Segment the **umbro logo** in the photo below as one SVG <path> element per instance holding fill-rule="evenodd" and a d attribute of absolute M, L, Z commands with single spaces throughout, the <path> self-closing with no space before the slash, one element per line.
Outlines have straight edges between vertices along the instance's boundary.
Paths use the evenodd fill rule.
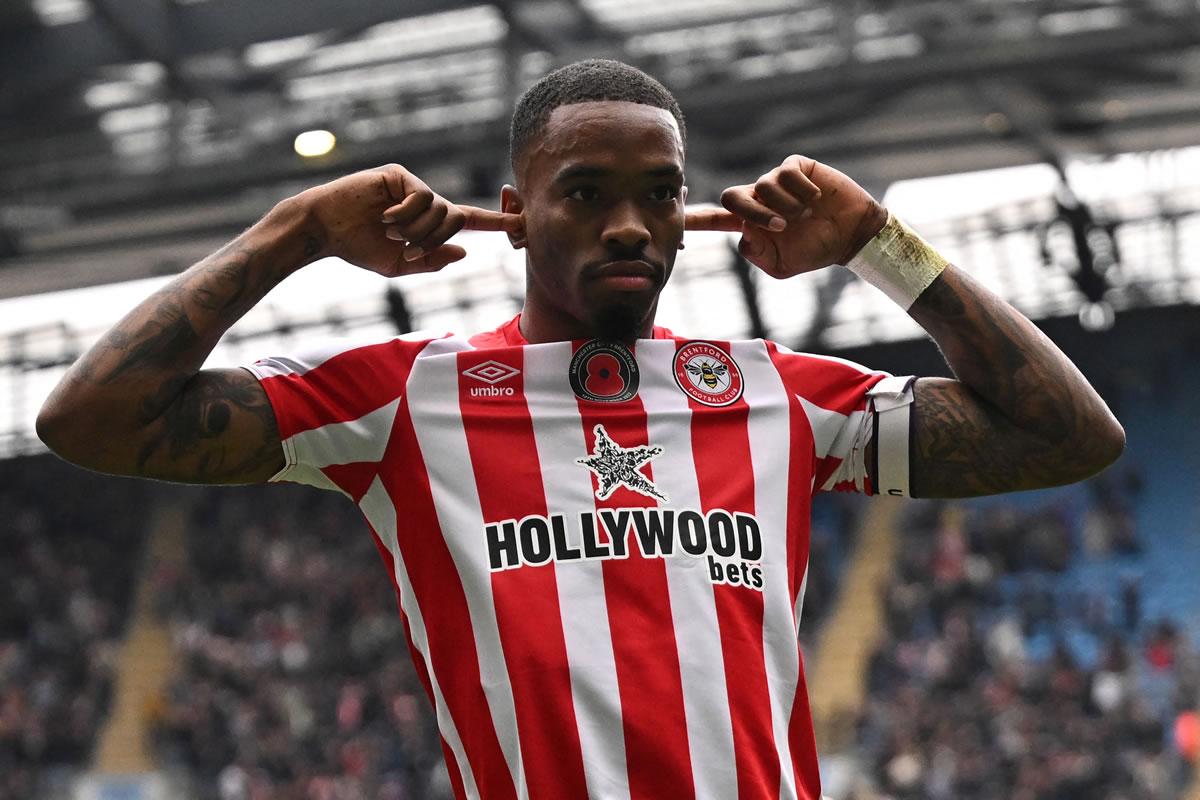
<path fill-rule="evenodd" d="M 461 372 L 463 375 L 490 385 L 498 383 L 520 374 L 520 370 L 514 367 L 493 360 L 489 360 Z"/>
<path fill-rule="evenodd" d="M 513 396 L 515 392 L 512 386 L 499 386 L 495 385 L 520 375 L 520 369 L 494 360 L 489 360 L 462 371 L 462 375 L 484 384 L 486 386 L 471 386 L 468 394 L 473 397 L 492 397 Z"/>

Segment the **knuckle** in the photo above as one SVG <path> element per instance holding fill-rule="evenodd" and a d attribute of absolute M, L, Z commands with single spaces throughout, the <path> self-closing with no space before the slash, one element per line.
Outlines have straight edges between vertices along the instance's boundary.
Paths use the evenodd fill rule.
<path fill-rule="evenodd" d="M 441 223 L 440 217 L 435 213 L 424 218 L 416 232 L 419 241 L 423 243 L 427 242 L 431 237 L 435 236 Z"/>
<path fill-rule="evenodd" d="M 447 241 L 455 232 L 452 228 L 443 224 L 426 237 L 425 244 L 427 248 L 434 248 L 439 247 Z"/>

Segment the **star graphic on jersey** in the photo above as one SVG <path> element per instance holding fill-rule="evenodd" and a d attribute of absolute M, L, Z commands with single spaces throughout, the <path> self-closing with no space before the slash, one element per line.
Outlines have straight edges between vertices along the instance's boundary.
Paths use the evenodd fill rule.
<path fill-rule="evenodd" d="M 640 467 L 662 453 L 663 449 L 657 446 L 640 446 L 624 449 L 610 438 L 601 424 L 594 426 L 595 448 L 588 457 L 577 459 L 576 462 L 588 468 L 597 476 L 599 484 L 596 494 L 597 499 L 606 500 L 621 485 L 634 491 L 666 502 L 668 500 L 647 477 L 639 471 Z"/>

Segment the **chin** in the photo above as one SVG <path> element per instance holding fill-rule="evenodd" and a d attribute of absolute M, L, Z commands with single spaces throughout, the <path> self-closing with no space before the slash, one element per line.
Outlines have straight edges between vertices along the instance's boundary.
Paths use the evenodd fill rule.
<path fill-rule="evenodd" d="M 591 320 L 591 327 L 595 338 L 611 341 L 633 341 L 641 336 L 650 309 L 643 304 L 613 303 L 601 307 Z"/>

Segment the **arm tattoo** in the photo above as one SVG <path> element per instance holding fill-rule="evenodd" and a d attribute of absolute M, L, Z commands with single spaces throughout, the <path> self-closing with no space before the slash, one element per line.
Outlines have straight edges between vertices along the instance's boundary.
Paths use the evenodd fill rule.
<path fill-rule="evenodd" d="M 1022 432 L 993 405 L 984 401 L 965 385 L 942 379 L 921 379 L 918 383 L 911 450 L 913 458 L 912 490 L 915 497 L 969 497 L 1055 485 L 1065 482 L 1059 476 L 1066 463 L 1061 449 Z"/>
<path fill-rule="evenodd" d="M 74 461 L 98 470 L 183 481 L 209 483 L 261 480 L 271 476 L 283 463 L 276 421 L 265 393 L 254 376 L 243 370 L 200 371 L 200 366 L 227 329 L 312 252 L 321 248 L 318 240 L 299 231 L 282 232 L 269 226 L 252 230 L 189 269 L 130 312 L 81 357 L 55 392 L 63 397 L 53 417 L 61 439 Z"/>
<path fill-rule="evenodd" d="M 178 297 L 179 291 L 167 287 L 149 319 L 113 329 L 100 343 L 116 357 L 114 363 L 104 365 L 94 379 L 101 384 L 111 384 L 118 381 L 129 372 L 142 369 L 176 365 L 181 357 L 197 345 L 200 337 L 188 318 L 183 303 Z"/>
<path fill-rule="evenodd" d="M 948 269 L 920 297 L 909 312 L 935 339 L 958 380 L 922 379 L 917 382 L 912 445 L 914 495 L 928 497 L 970 496 L 1059 485 L 1084 478 L 1112 461 L 1114 421 L 1100 398 L 1066 356 L 1018 312 L 958 270 Z"/>
<path fill-rule="evenodd" d="M 172 470 L 179 469 L 182 479 L 211 483 L 238 482 L 250 475 L 270 476 L 282 466 L 278 427 L 267 396 L 255 377 L 244 369 L 206 371 L 193 376 L 168 408 L 139 451 L 137 463 L 138 474 L 171 477 Z"/>

